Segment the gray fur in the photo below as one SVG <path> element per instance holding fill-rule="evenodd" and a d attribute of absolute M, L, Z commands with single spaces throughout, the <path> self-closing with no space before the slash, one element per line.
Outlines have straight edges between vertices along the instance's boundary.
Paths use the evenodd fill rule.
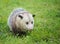
<path fill-rule="evenodd" d="M 14 31 L 12 32 L 17 33 L 23 30 L 23 27 L 22 30 L 20 26 L 19 28 L 16 23 L 17 14 L 18 16 L 19 14 L 20 13 L 27 12 L 27 11 L 21 8 L 16 8 L 18 9 L 14 9 L 11 13 L 8 19 L 8 25 L 10 29 L 10 31 Z M 31 21 L 32 18 L 32 21 L 34 21 L 32 17 L 32 15 L 30 19 L 30 15 L 27 15 L 29 20 Z M 23 25 L 22 23 L 21 25 Z M 20 22 L 20 21 L 19 20 L 19 22 Z M 25 25 L 24 24 L 24 26 L 25 26 Z"/>
<path fill-rule="evenodd" d="M 14 9 L 11 13 L 8 19 L 8 25 L 9 25 L 11 31 L 12 31 L 12 27 L 17 27 L 15 26 L 15 19 L 16 19 L 16 15 L 18 15 L 18 13 L 20 13 L 20 12 L 24 12 L 25 10 L 21 8 Z M 13 18 L 14 18 L 14 19 Z M 13 20 L 12 19 L 13 19 Z M 13 22 L 12 21 L 13 21 Z M 12 24 L 12 25 L 11 25 Z"/>

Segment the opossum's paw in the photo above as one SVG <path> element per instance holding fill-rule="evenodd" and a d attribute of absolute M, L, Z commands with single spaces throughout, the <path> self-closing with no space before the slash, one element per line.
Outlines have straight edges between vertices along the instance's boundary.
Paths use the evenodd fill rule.
<path fill-rule="evenodd" d="M 19 31 L 19 36 L 24 36 L 22 35 L 26 36 L 27 34 L 27 32 L 22 32 L 24 31 L 20 32 Z"/>
<path fill-rule="evenodd" d="M 17 31 L 13 33 L 15 36 L 26 36 L 27 34 L 27 32 L 21 32 L 23 31 L 17 32 Z"/>

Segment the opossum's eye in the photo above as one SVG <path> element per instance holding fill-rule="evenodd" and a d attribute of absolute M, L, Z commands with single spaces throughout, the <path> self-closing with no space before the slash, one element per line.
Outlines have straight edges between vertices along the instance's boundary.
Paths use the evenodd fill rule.
<path fill-rule="evenodd" d="M 30 23 L 26 22 L 27 25 Z"/>
<path fill-rule="evenodd" d="M 35 15 L 32 16 L 35 17 Z"/>
<path fill-rule="evenodd" d="M 21 19 L 24 18 L 20 15 L 17 16 L 20 17 Z"/>
<path fill-rule="evenodd" d="M 33 24 L 33 21 L 30 23 Z"/>

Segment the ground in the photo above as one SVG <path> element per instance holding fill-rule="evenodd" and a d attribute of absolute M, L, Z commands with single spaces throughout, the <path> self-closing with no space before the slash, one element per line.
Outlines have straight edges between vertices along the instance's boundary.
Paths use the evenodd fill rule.
<path fill-rule="evenodd" d="M 0 0 L 0 44 L 60 44 L 60 0 Z M 34 19 L 35 21 L 35 23 L 33 31 L 31 33 L 27 33 L 27 35 L 26 36 L 22 35 L 24 36 L 20 36 L 18 37 L 17 35 L 15 36 L 11 33 L 7 24 L 7 20 L 9 15 L 14 8 L 20 8 L 20 7 L 25 9 L 31 13 L 36 15 Z"/>

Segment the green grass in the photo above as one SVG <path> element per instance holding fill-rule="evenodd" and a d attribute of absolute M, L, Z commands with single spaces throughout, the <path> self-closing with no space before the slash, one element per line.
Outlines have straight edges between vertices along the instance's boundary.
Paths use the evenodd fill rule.
<path fill-rule="evenodd" d="M 60 44 L 60 0 L 0 0 L 0 44 Z M 20 37 L 14 36 L 10 31 L 9 33 L 9 29 L 7 25 L 7 20 L 9 15 L 14 8 L 19 8 L 20 7 L 24 8 L 31 13 L 36 15 L 34 19 L 35 21 L 35 23 L 34 30 L 25 37 L 25 36 Z"/>

